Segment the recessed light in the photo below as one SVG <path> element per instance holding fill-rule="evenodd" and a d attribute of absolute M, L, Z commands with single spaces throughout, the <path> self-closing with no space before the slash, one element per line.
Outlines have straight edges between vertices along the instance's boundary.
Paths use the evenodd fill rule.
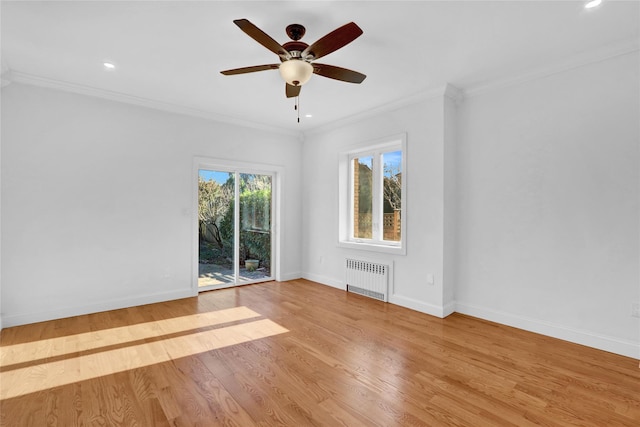
<path fill-rule="evenodd" d="M 311 114 L 306 114 L 305 116 L 306 118 L 310 118 L 314 116 Z"/>
<path fill-rule="evenodd" d="M 103 65 L 106 69 L 115 69 L 115 65 L 112 63 L 108 62 L 104 62 Z"/>
<path fill-rule="evenodd" d="M 590 9 L 596 7 L 600 5 L 602 0 L 592 0 L 585 4 L 585 8 L 588 9 Z"/>

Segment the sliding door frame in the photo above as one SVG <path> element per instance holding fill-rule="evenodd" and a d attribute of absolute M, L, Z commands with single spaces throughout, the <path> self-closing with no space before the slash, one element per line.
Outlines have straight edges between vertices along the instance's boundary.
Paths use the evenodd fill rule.
<path fill-rule="evenodd" d="M 195 297 L 200 291 L 198 286 L 199 268 L 199 237 L 198 194 L 198 178 L 200 169 L 228 172 L 239 174 L 243 173 L 268 175 L 272 175 L 271 232 L 271 276 L 277 281 L 281 281 L 281 259 L 280 255 L 281 239 L 280 232 L 281 192 L 284 170 L 283 166 L 244 162 L 223 159 L 204 157 L 195 157 L 193 161 L 192 194 L 191 230 L 192 238 L 192 264 L 191 273 L 192 277 L 191 290 Z M 251 283 L 238 282 L 238 278 L 236 273 L 235 282 L 226 286 L 222 284 L 219 288 L 238 286 Z M 234 222 L 238 221 L 239 202 L 234 204 L 235 211 Z M 234 245 L 238 244 L 239 234 L 236 229 L 234 240 L 236 240 Z M 234 269 L 237 274 L 237 259 L 234 259 Z M 238 197 L 238 185 L 236 185 L 235 198 Z M 238 248 L 233 248 L 236 253 Z"/>

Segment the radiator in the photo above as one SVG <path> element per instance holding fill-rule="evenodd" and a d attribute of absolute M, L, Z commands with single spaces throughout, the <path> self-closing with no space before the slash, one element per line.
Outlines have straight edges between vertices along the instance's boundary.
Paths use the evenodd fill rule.
<path fill-rule="evenodd" d="M 345 280 L 347 291 L 360 294 L 366 296 L 386 302 L 388 301 L 389 266 L 384 264 L 347 258 L 346 263 Z"/>

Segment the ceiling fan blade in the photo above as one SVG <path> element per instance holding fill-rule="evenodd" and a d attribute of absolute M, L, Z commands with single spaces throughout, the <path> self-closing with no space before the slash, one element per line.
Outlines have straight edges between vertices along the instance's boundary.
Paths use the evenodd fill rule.
<path fill-rule="evenodd" d="M 272 38 L 252 23 L 246 19 L 240 19 L 232 21 L 248 35 L 266 48 L 284 59 L 289 59 L 289 54 L 285 48 Z"/>
<path fill-rule="evenodd" d="M 297 86 L 289 85 L 287 82 L 285 85 L 285 89 L 286 97 L 289 98 L 295 97 L 299 96 L 301 90 L 301 86 Z"/>
<path fill-rule="evenodd" d="M 353 22 L 350 22 L 326 35 L 305 49 L 302 54 L 303 58 L 309 55 L 313 55 L 313 59 L 317 59 L 335 51 L 348 44 L 364 33 L 363 30 Z"/>
<path fill-rule="evenodd" d="M 232 75 L 249 73 L 268 70 L 275 69 L 279 69 L 279 64 L 267 64 L 269 65 L 264 65 L 252 66 L 234 69 L 222 71 L 220 72 L 224 75 Z"/>
<path fill-rule="evenodd" d="M 364 74 L 351 70 L 335 66 L 329 65 L 324 64 L 312 63 L 314 69 L 314 73 L 322 76 L 346 82 L 355 83 L 360 83 L 367 77 Z"/>

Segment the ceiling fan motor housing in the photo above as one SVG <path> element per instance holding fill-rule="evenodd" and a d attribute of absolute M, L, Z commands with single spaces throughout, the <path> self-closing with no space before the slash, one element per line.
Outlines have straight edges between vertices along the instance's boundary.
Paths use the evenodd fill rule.
<path fill-rule="evenodd" d="M 300 58 L 302 53 L 308 46 L 306 43 L 298 41 L 292 41 L 285 43 L 282 45 L 288 52 L 292 58 Z"/>
<path fill-rule="evenodd" d="M 299 24 L 292 24 L 287 26 L 285 31 L 289 37 L 290 38 L 295 41 L 300 40 L 304 35 L 306 31 L 305 27 L 303 25 Z"/>

